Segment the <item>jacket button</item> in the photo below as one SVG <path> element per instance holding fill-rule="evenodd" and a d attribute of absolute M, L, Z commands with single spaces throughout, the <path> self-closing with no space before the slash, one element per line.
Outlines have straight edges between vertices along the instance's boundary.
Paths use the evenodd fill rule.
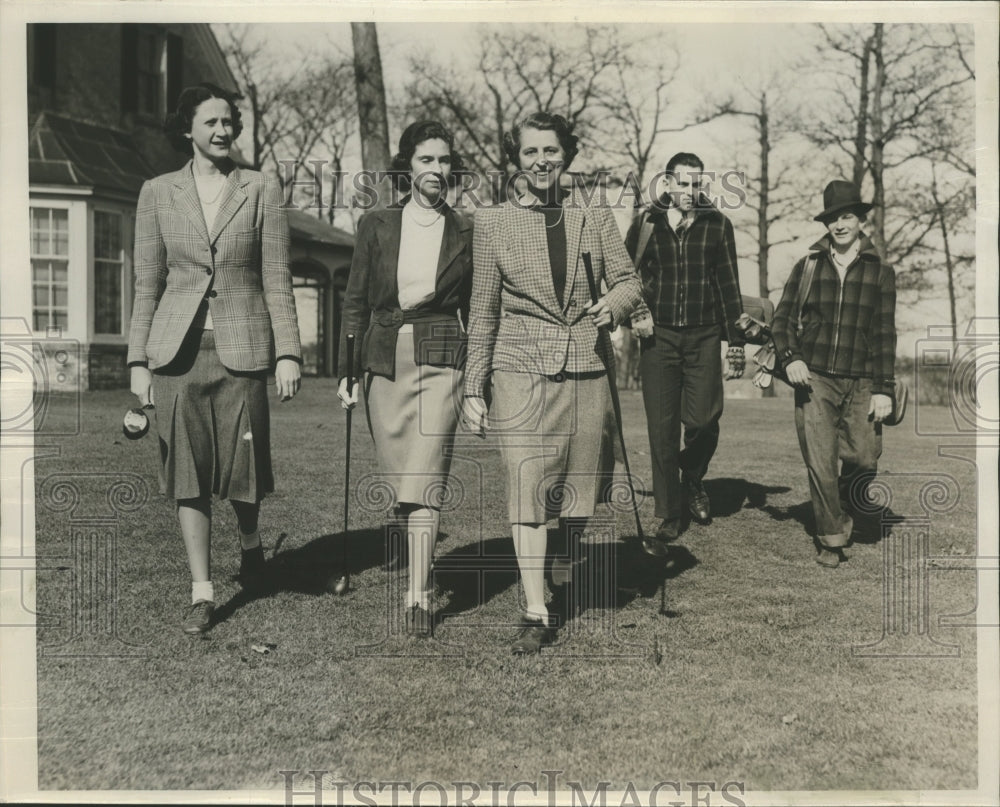
<path fill-rule="evenodd" d="M 212 244 L 210 248 L 211 253 L 213 256 L 217 254 L 217 249 L 216 245 Z"/>
<path fill-rule="evenodd" d="M 210 268 L 206 268 L 205 272 L 206 272 L 207 275 L 211 275 L 213 274 L 213 270 Z"/>
<path fill-rule="evenodd" d="M 213 298 L 217 297 L 217 291 L 213 289 L 208 292 L 207 296 L 211 298 Z"/>

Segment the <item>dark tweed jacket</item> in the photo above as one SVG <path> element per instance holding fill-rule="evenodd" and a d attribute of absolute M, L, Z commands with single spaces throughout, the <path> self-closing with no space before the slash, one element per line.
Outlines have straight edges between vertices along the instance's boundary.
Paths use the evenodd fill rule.
<path fill-rule="evenodd" d="M 818 260 L 809 293 L 803 305 L 803 329 L 801 335 L 796 333 L 795 308 L 799 283 L 807 257 L 800 258 L 791 272 L 776 310 L 772 328 L 777 354 L 784 367 L 796 360 L 804 360 L 809 369 L 836 376 L 873 379 L 873 393 L 893 395 L 896 340 L 895 319 L 895 278 L 893 268 L 882 261 L 869 238 L 863 237 L 859 254 L 847 270 L 843 287 L 830 257 L 830 236 L 825 236 L 810 248 Z"/>
<path fill-rule="evenodd" d="M 354 253 L 344 302 L 339 357 L 339 377 L 346 375 L 346 335 L 355 333 L 355 376 L 365 371 L 391 378 L 395 377 L 395 351 L 398 332 L 404 321 L 404 313 L 399 306 L 397 276 L 403 208 L 408 197 L 398 204 L 367 213 L 359 222 Z M 410 314 L 417 317 L 438 315 L 453 318 L 452 324 L 429 321 L 414 321 L 415 362 L 457 366 L 464 362 L 465 333 L 457 312 L 466 321 L 472 282 L 472 223 L 469 218 L 449 207 L 445 213 L 445 223 L 435 283 L 435 297 Z"/>

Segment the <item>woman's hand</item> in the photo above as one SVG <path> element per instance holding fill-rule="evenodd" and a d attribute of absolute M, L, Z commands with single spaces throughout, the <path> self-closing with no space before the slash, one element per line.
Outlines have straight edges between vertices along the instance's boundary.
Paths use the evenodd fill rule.
<path fill-rule="evenodd" d="M 633 335 L 640 339 L 652 337 L 654 334 L 654 323 L 651 314 L 647 313 L 639 317 L 633 317 L 631 323 L 632 325 Z"/>
<path fill-rule="evenodd" d="M 790 384 L 794 386 L 801 387 L 808 386 L 811 379 L 806 363 L 802 360 L 797 360 L 790 363 L 786 368 L 786 376 Z"/>
<path fill-rule="evenodd" d="M 299 390 L 300 386 L 301 372 L 299 364 L 292 359 L 279 359 L 276 364 L 275 377 L 278 395 L 281 401 L 290 400 Z"/>
<path fill-rule="evenodd" d="M 346 410 L 352 409 L 358 402 L 359 381 L 355 378 L 350 390 L 348 390 L 348 379 L 346 376 L 340 379 L 338 390 L 338 398 L 340 399 L 342 407 Z"/>
<path fill-rule="evenodd" d="M 485 438 L 485 433 L 487 426 L 487 407 L 485 401 L 482 397 L 465 397 L 463 401 L 462 418 L 462 423 L 467 430 L 476 434 L 481 438 Z"/>
<path fill-rule="evenodd" d="M 876 393 L 871 396 L 869 411 L 869 415 L 872 416 L 875 422 L 880 423 L 890 416 L 892 412 L 892 399 L 890 396 Z"/>
<path fill-rule="evenodd" d="M 585 310 L 592 318 L 595 325 L 599 328 L 603 326 L 611 326 L 613 322 L 612 313 L 606 297 L 602 297 L 595 303 Z"/>
<path fill-rule="evenodd" d="M 152 378 L 152 373 L 147 367 L 141 366 L 132 366 L 130 373 L 130 390 L 139 400 L 141 406 L 145 407 L 153 404 Z"/>

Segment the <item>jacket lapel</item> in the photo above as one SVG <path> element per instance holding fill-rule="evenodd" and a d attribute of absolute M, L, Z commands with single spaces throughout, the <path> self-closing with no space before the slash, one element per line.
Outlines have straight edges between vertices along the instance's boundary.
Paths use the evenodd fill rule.
<path fill-rule="evenodd" d="M 446 214 L 443 236 L 436 276 L 435 286 L 441 288 L 443 278 L 448 268 L 462 252 L 467 240 L 466 234 L 471 226 L 470 222 L 454 210 L 449 209 Z"/>
<path fill-rule="evenodd" d="M 585 218 L 585 208 L 575 203 L 574 199 L 567 199 L 564 205 L 566 244 L 566 277 L 562 310 L 566 312 L 573 296 L 573 289 L 579 269 L 580 259 L 580 245 Z"/>
<path fill-rule="evenodd" d="M 242 178 L 239 167 L 234 167 L 226 179 L 226 183 L 222 192 L 223 196 L 212 227 L 211 244 L 215 242 L 225 227 L 247 200 L 245 187 L 249 180 Z"/>
<path fill-rule="evenodd" d="M 186 166 L 177 172 L 174 182 L 175 187 L 174 196 L 174 206 L 177 211 L 186 217 L 202 238 L 208 243 L 209 238 L 192 172 L 192 162 L 189 162 Z"/>
<path fill-rule="evenodd" d="M 379 245 L 380 257 L 375 268 L 376 272 L 380 271 L 385 274 L 380 280 L 381 287 L 391 289 L 390 300 L 398 300 L 398 281 L 397 277 L 402 219 L 402 205 L 387 208 L 379 212 L 379 226 L 377 230 L 377 241 Z"/>

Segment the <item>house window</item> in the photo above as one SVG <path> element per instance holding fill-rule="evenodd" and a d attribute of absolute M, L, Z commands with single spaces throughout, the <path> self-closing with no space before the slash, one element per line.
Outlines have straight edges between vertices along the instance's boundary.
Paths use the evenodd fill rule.
<path fill-rule="evenodd" d="M 32 207 L 30 211 L 31 219 L 31 252 L 33 299 L 33 327 L 35 331 L 44 331 L 49 328 L 68 329 L 68 271 L 69 239 L 68 210 Z"/>
<path fill-rule="evenodd" d="M 137 53 L 138 113 L 159 117 L 166 110 L 162 103 L 162 94 L 165 71 L 163 62 L 165 55 L 162 36 L 155 32 L 140 31 L 137 42 Z"/>
<path fill-rule="evenodd" d="M 176 105 L 183 79 L 183 39 L 175 34 L 167 33 L 156 27 L 136 24 L 122 24 L 122 110 L 159 120 Z"/>
<path fill-rule="evenodd" d="M 117 335 L 122 334 L 124 272 L 123 223 L 121 214 L 106 211 L 94 210 L 94 334 Z"/>

